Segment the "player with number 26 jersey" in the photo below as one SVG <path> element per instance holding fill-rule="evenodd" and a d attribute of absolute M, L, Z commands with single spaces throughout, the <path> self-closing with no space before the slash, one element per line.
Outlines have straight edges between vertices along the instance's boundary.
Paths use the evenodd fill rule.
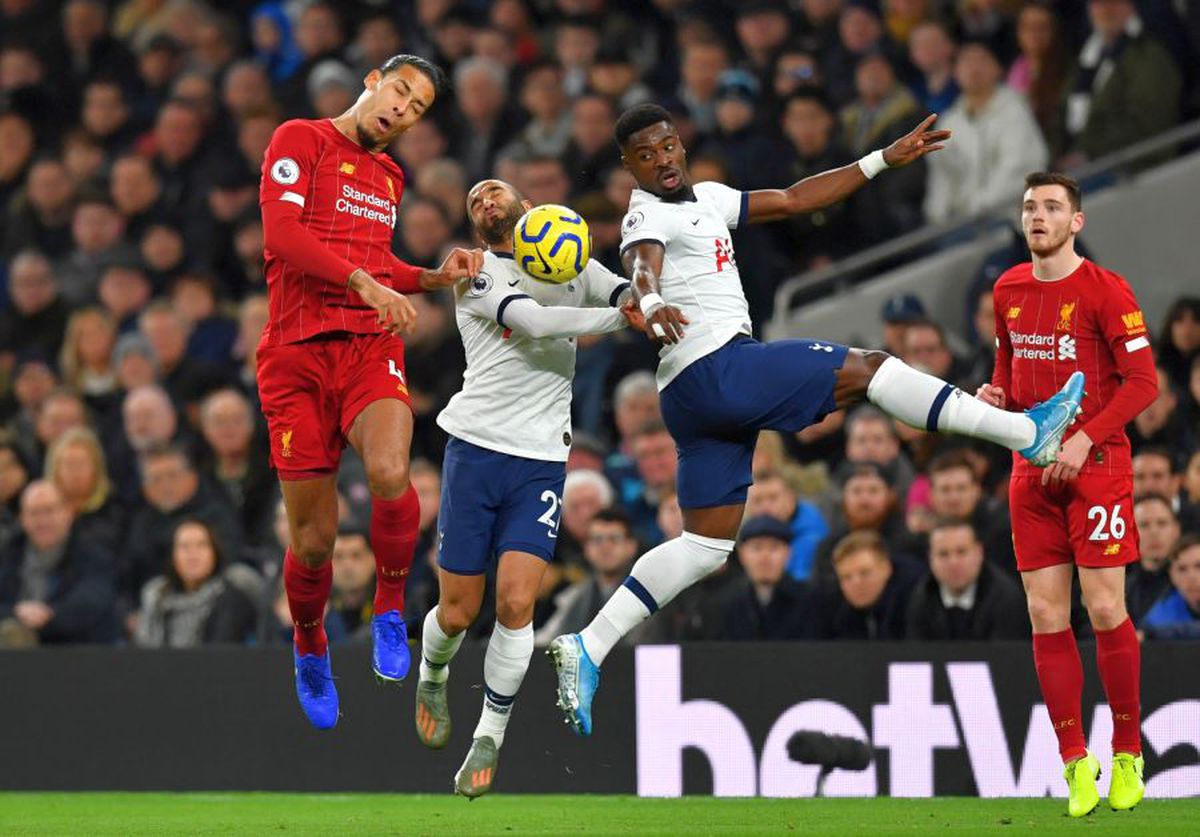
<path fill-rule="evenodd" d="M 1021 571 L 1073 561 L 1082 566 L 1116 566 L 1138 560 L 1138 539 L 1132 520 L 1132 485 L 1130 443 L 1123 428 L 1141 408 L 1144 387 L 1121 387 L 1125 380 L 1156 382 L 1152 350 L 1143 314 L 1127 282 L 1121 276 L 1086 259 L 1071 274 L 1055 282 L 1041 281 L 1034 277 L 1031 263 L 1020 264 L 1002 275 L 993 289 L 998 354 L 992 383 L 1007 392 L 1009 409 L 1024 409 L 1056 392 L 1074 371 L 1084 371 L 1088 385 L 1074 429 L 1084 431 L 1094 443 L 1075 481 L 1043 485 L 1043 470 L 1016 455 L 1010 491 L 1014 540 Z"/>

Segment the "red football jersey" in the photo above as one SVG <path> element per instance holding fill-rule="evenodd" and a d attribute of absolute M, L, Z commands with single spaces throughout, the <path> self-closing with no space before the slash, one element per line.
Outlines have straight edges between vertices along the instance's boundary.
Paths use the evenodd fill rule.
<path fill-rule="evenodd" d="M 1129 475 L 1131 471 L 1130 443 L 1123 427 L 1146 405 L 1158 388 L 1153 355 L 1143 314 L 1126 280 L 1086 259 L 1074 272 L 1059 281 L 1045 282 L 1035 279 L 1031 263 L 1023 263 L 1005 272 L 994 285 L 994 307 L 998 349 L 992 383 L 1005 389 L 1009 409 L 1025 409 L 1054 395 L 1076 369 L 1084 372 L 1086 393 L 1075 428 L 1082 428 L 1095 443 L 1082 472 Z M 1039 474 L 1041 470 L 1014 453 L 1014 476 Z"/>
<path fill-rule="evenodd" d="M 392 272 L 401 264 L 390 250 L 404 180 L 401 168 L 386 154 L 369 152 L 341 133 L 330 120 L 290 120 L 277 128 L 264 155 L 260 189 L 260 206 L 272 201 L 287 201 L 301 207 L 300 223 L 321 245 L 353 267 L 361 268 L 385 285 L 391 285 Z M 324 332 L 379 333 L 376 312 L 345 284 L 349 274 L 334 281 L 304 272 L 266 248 L 265 269 L 269 300 L 269 320 L 263 335 L 263 345 L 294 343 Z"/>

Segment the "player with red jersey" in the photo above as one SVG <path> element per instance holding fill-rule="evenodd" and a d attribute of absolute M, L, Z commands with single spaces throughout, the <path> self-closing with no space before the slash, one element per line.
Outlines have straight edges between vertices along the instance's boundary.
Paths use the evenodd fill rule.
<path fill-rule="evenodd" d="M 1083 371 L 1088 386 L 1073 434 L 1069 430 L 1055 463 L 1042 470 L 1016 456 L 1009 490 L 1013 537 L 1032 622 L 1035 668 L 1064 762 L 1071 816 L 1084 817 L 1098 805 L 1099 761 L 1087 751 L 1081 716 L 1082 664 L 1070 623 L 1073 566 L 1077 566 L 1083 597 L 1096 635 L 1098 668 L 1113 716 L 1113 765 L 1108 803 L 1115 809 L 1132 809 L 1144 795 L 1140 738 L 1140 652 L 1136 632 L 1125 608 L 1125 565 L 1138 560 L 1138 536 L 1133 521 L 1130 443 L 1123 428 L 1157 396 L 1157 379 L 1147 329 L 1138 303 L 1124 278 L 1076 254 L 1075 237 L 1084 225 L 1078 183 L 1063 174 L 1041 173 L 1027 177 L 1021 219 L 1033 260 L 1006 271 L 993 287 L 998 354 L 992 383 L 979 388 L 978 397 L 996 406 L 1021 409 L 1054 393 L 1073 372 Z"/>
<path fill-rule="evenodd" d="M 323 622 L 332 577 L 330 559 L 338 521 L 336 473 L 343 447 L 349 442 L 363 458 L 372 501 L 370 537 L 378 565 L 372 628 L 374 669 L 378 677 L 395 682 L 406 675 L 410 661 L 403 618 L 404 590 L 417 539 L 419 512 L 417 494 L 408 481 L 408 459 L 413 427 L 400 334 L 412 324 L 416 310 L 403 294 L 445 287 L 479 271 L 481 251 L 454 250 L 437 271 L 408 265 L 391 254 L 391 243 L 404 181 L 402 170 L 383 150 L 432 106 L 443 77 L 437 68 L 417 56 L 397 55 L 365 77 L 363 93 L 349 111 L 331 120 L 291 120 L 278 127 L 264 156 L 260 191 L 270 315 L 258 348 L 258 385 L 270 434 L 271 460 L 279 475 L 292 539 L 283 564 L 284 584 L 294 625 L 297 696 L 308 718 L 318 729 L 334 726 L 339 713 Z"/>

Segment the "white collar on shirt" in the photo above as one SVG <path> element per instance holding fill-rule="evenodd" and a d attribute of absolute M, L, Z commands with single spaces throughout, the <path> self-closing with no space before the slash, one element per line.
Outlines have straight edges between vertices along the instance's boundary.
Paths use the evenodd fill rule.
<path fill-rule="evenodd" d="M 944 606 L 948 609 L 956 606 L 966 610 L 970 610 L 974 608 L 977 586 L 977 582 L 971 584 L 964 592 L 958 595 L 953 594 L 945 585 L 939 584 L 940 597 Z"/>

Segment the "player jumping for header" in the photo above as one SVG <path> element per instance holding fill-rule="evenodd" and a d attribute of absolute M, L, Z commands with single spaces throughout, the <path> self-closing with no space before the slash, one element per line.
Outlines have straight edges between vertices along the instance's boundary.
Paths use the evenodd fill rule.
<path fill-rule="evenodd" d="M 1144 791 L 1140 736 L 1140 650 L 1136 632 L 1125 606 L 1125 565 L 1139 559 L 1137 530 L 1132 523 L 1133 493 L 1130 444 L 1123 428 L 1155 399 L 1159 387 L 1143 312 L 1124 278 L 1076 254 L 1075 239 L 1084 224 L 1078 183 L 1059 173 L 1038 173 L 1028 176 L 1022 204 L 1022 226 L 1033 260 L 1007 270 L 994 284 L 997 353 L 993 382 L 980 388 L 978 397 L 996 406 L 1019 409 L 1051 393 L 1076 370 L 1086 370 L 1090 390 L 1082 401 L 1079 427 L 1063 444 L 1056 463 L 1042 471 L 1015 460 L 1009 491 L 1014 546 L 1031 616 L 1035 669 L 1058 741 L 1069 791 L 1068 812 L 1073 817 L 1087 816 L 1098 804 L 1099 761 L 1087 750 L 1081 713 L 1082 663 L 1070 622 L 1074 566 L 1095 634 L 1097 666 L 1113 718 L 1113 759 L 1108 801 L 1113 810 L 1129 810 L 1141 801 Z"/>
<path fill-rule="evenodd" d="M 439 603 L 425 618 L 415 720 L 419 739 L 427 746 L 440 749 L 450 738 L 450 716 L 446 685 L 451 660 L 480 609 L 488 566 L 497 559 L 496 616 L 484 662 L 483 708 L 469 752 L 455 779 L 455 792 L 473 798 L 488 792 L 494 782 L 499 752 L 516 695 L 533 654 L 533 608 L 556 545 L 566 463 L 571 443 L 570 411 L 577 336 L 615 331 L 628 325 L 633 307 L 617 308 L 630 297 L 630 284 L 593 259 L 570 283 L 552 284 L 532 279 L 516 266 L 512 256 L 514 226 L 531 204 L 504 181 L 484 180 L 470 189 L 466 204 L 473 226 L 487 246 L 482 270 L 472 279 L 460 281 L 455 290 L 458 323 L 467 359 L 463 388 L 439 415 L 438 424 L 452 436 L 446 450 L 438 530 Z"/>
<path fill-rule="evenodd" d="M 638 181 L 622 226 L 622 257 L 649 336 L 662 344 L 657 375 L 663 417 L 679 449 L 677 491 L 684 518 L 684 534 L 648 551 L 584 631 L 555 638 L 548 650 L 558 672 L 558 703 L 575 732 L 586 736 L 592 729 L 591 706 L 602 662 L 619 639 L 686 588 L 720 567 L 733 549 L 752 475 L 751 462 L 759 430 L 800 431 L 834 410 L 851 407 L 865 399 L 913 427 L 985 438 L 1019 452 L 1035 462 L 1049 464 L 1080 405 L 1084 376 L 1075 375 L 1057 395 L 1022 415 L 988 405 L 882 352 L 854 349 L 822 341 L 786 340 L 765 344 L 755 341 L 728 230 L 741 224 L 776 220 L 841 201 L 887 168 L 905 165 L 941 148 L 950 132 L 932 129 L 933 115 L 884 150 L 872 152 L 857 163 L 815 175 L 782 190 L 738 191 L 714 182 L 690 183 L 685 151 L 667 110 L 647 103 L 625 111 L 614 129 L 624 164 Z"/>
<path fill-rule="evenodd" d="M 363 93 L 351 108 L 335 119 L 287 121 L 276 130 L 264 157 L 260 189 L 270 315 L 258 348 L 258 385 L 270 436 L 270 455 L 280 479 L 291 535 L 283 566 L 284 585 L 294 626 L 296 692 L 302 708 L 314 727 L 331 728 L 340 714 L 323 622 L 332 576 L 330 560 L 338 522 L 336 471 L 346 442 L 362 455 L 372 502 L 370 536 L 377 563 L 377 581 L 372 622 L 373 668 L 380 679 L 398 682 L 409 670 L 409 653 L 403 617 L 404 590 L 417 539 L 420 507 L 408 477 L 408 459 L 413 427 L 400 335 L 415 319 L 415 308 L 402 294 L 444 287 L 479 270 L 481 252 L 454 249 L 438 271 L 407 265 L 392 254 L 391 244 L 404 174 L 383 150 L 432 106 L 441 80 L 440 70 L 419 57 L 399 54 L 365 76 Z"/>

